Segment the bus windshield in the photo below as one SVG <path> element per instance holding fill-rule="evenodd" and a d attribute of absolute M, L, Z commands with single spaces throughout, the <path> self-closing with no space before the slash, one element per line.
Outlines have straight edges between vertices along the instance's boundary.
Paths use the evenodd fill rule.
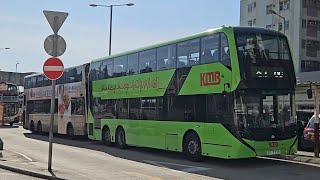
<path fill-rule="evenodd" d="M 296 78 L 295 77 L 293 64 L 288 44 L 287 38 L 283 35 L 277 32 L 265 29 L 255 29 L 252 31 L 245 31 L 245 29 L 236 29 L 235 35 L 236 39 L 237 50 L 239 62 L 239 66 L 241 74 L 241 78 L 246 87 L 250 88 L 273 89 L 275 86 L 279 89 L 293 89 L 295 85 Z"/>
<path fill-rule="evenodd" d="M 289 49 L 287 41 L 285 37 L 271 35 L 267 34 L 255 33 L 245 33 L 241 34 L 237 34 L 237 42 L 238 54 L 239 58 L 243 59 L 248 62 L 254 64 L 258 63 L 262 61 L 271 61 L 270 63 L 274 60 L 290 60 L 290 56 Z"/>
<path fill-rule="evenodd" d="M 19 91 L 17 85 L 12 84 L 8 84 L 7 89 L 7 91 L 2 95 L 9 96 L 18 96 L 19 95 Z"/>
<path fill-rule="evenodd" d="M 290 106 L 292 99 L 291 93 L 283 91 L 267 92 L 263 91 L 260 93 L 256 93 L 256 91 L 243 91 L 241 90 L 236 93 L 236 117 L 239 129 L 241 130 L 248 129 L 258 129 L 281 128 L 285 128 L 295 123 L 292 111 L 292 106 Z"/>

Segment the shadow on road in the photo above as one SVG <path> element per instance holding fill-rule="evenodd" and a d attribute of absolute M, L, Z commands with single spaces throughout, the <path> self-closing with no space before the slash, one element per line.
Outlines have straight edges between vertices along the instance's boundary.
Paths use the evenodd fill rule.
<path fill-rule="evenodd" d="M 5 124 L 2 126 L 0 126 L 0 128 L 19 128 L 19 124 L 13 124 L 11 127 L 9 124 Z"/>
<path fill-rule="evenodd" d="M 147 148 L 131 147 L 125 150 L 114 147 L 108 147 L 99 142 L 90 140 L 86 138 L 80 138 L 76 140 L 71 140 L 67 139 L 62 135 L 54 135 L 54 143 L 103 152 L 116 157 L 120 158 L 154 165 L 191 173 L 201 175 L 217 178 L 228 179 L 240 179 L 244 178 L 249 179 L 261 179 L 269 178 L 273 179 L 278 175 L 280 179 L 286 179 L 287 175 L 292 175 L 291 179 L 306 179 L 306 176 L 312 177 L 320 171 L 317 167 L 269 159 L 255 158 L 235 160 L 229 160 L 214 158 L 205 158 L 205 160 L 201 162 L 191 162 L 185 159 L 182 153 L 171 152 L 160 150 Z M 40 135 L 28 133 L 24 133 L 25 137 L 42 141 L 48 141 L 48 135 Z M 261 176 L 259 174 L 268 174 Z"/>

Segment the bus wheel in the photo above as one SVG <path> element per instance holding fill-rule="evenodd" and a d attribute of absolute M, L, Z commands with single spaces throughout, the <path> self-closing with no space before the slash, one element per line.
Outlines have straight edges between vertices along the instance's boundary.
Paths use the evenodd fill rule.
<path fill-rule="evenodd" d="M 34 122 L 32 120 L 30 123 L 30 131 L 33 133 L 37 132 L 35 130 Z"/>
<path fill-rule="evenodd" d="M 123 128 L 121 127 L 117 129 L 116 134 L 116 145 L 122 149 L 125 149 L 127 145 L 126 144 L 125 133 Z"/>
<path fill-rule="evenodd" d="M 73 124 L 68 124 L 67 127 L 67 135 L 69 139 L 74 139 L 74 129 L 72 125 Z"/>
<path fill-rule="evenodd" d="M 111 141 L 111 135 L 110 130 L 106 125 L 103 129 L 102 134 L 102 140 L 103 144 L 108 145 L 106 146 L 111 146 L 112 142 Z"/>
<path fill-rule="evenodd" d="M 185 138 L 183 144 L 183 151 L 185 155 L 186 155 L 189 160 L 197 162 L 202 160 L 201 143 L 199 138 L 197 134 L 193 133 L 188 133 Z"/>
<path fill-rule="evenodd" d="M 42 126 L 41 122 L 38 122 L 37 127 L 37 133 L 41 135 L 42 135 L 43 131 L 42 133 Z"/>

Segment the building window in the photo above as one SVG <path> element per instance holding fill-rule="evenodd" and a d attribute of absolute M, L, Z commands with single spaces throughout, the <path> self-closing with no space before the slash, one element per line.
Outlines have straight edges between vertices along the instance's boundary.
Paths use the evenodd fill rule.
<path fill-rule="evenodd" d="M 302 60 L 301 63 L 301 72 L 305 72 L 318 71 L 320 70 L 320 62 L 318 61 Z"/>
<path fill-rule="evenodd" d="M 285 0 L 287 1 L 280 2 L 280 11 L 284 10 L 288 10 L 290 7 L 290 1 L 289 0 Z"/>
<path fill-rule="evenodd" d="M 251 13 L 252 12 L 255 7 L 256 9 L 256 2 L 255 2 L 248 4 L 248 13 Z"/>
<path fill-rule="evenodd" d="M 306 40 L 302 40 L 301 47 L 302 45 L 302 49 L 305 49 L 306 44 Z"/>
<path fill-rule="evenodd" d="M 285 27 L 284 25 L 285 30 L 288 30 L 289 28 L 289 21 L 285 21 Z"/>
<path fill-rule="evenodd" d="M 311 45 L 310 46 L 307 42 L 306 51 L 306 56 L 309 57 L 317 57 L 317 48 L 318 50 L 317 46 Z"/>
<path fill-rule="evenodd" d="M 274 9 L 273 8 L 273 4 L 269 4 L 271 5 L 267 5 L 266 8 L 266 14 L 271 14 L 270 10 Z"/>
<path fill-rule="evenodd" d="M 248 26 L 252 26 L 252 20 L 249 20 L 248 22 Z"/>
<path fill-rule="evenodd" d="M 281 31 L 282 31 L 283 27 L 283 23 L 281 21 L 279 24 L 278 30 Z"/>
<path fill-rule="evenodd" d="M 317 57 L 317 52 L 320 48 L 320 42 L 318 41 L 311 40 L 307 40 L 306 43 L 306 56 L 311 57 Z"/>
<path fill-rule="evenodd" d="M 317 37 L 317 34 L 319 23 L 320 22 L 316 21 L 308 20 L 307 23 L 307 36 L 313 37 Z"/>
<path fill-rule="evenodd" d="M 306 19 L 302 19 L 302 28 L 306 28 Z"/>
<path fill-rule="evenodd" d="M 314 5 L 315 6 L 308 6 L 307 9 L 307 16 L 318 17 L 318 7 Z"/>
<path fill-rule="evenodd" d="M 303 0 L 303 8 L 307 8 L 308 2 L 307 1 L 309 0 Z"/>

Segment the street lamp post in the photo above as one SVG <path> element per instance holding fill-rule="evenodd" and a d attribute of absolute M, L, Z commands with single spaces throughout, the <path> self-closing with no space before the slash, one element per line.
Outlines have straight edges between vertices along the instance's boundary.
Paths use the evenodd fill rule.
<path fill-rule="evenodd" d="M 17 71 L 17 67 L 19 63 L 16 63 L 16 73 Z"/>
<path fill-rule="evenodd" d="M 282 16 L 277 13 L 273 10 L 269 10 L 270 13 L 274 14 L 283 19 L 284 23 L 283 21 L 283 29 L 285 35 L 285 17 Z"/>
<path fill-rule="evenodd" d="M 116 6 L 132 6 L 135 4 L 131 3 L 127 3 L 129 4 L 122 4 L 108 5 L 110 6 L 104 5 L 91 4 L 88 6 L 94 7 L 98 7 L 98 6 L 102 7 L 106 7 L 110 8 L 110 23 L 109 28 L 110 26 L 109 35 L 109 57 L 111 54 L 111 50 L 112 34 L 112 17 L 113 7 Z"/>

